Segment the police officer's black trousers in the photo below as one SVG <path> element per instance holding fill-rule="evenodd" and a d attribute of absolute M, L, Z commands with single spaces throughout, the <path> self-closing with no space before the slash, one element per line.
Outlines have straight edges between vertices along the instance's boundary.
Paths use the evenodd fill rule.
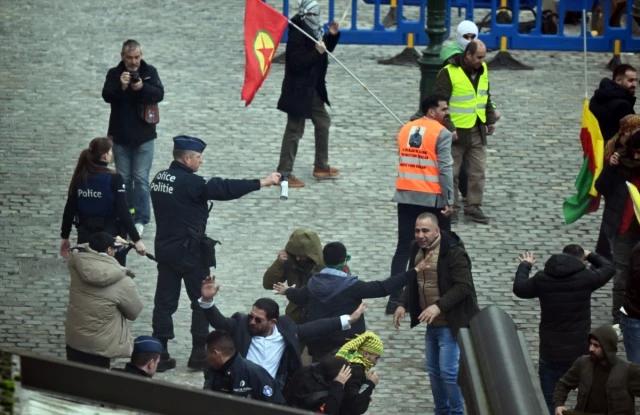
<path fill-rule="evenodd" d="M 184 280 L 187 293 L 191 302 L 192 313 L 191 326 L 191 333 L 194 341 L 203 345 L 208 333 L 209 324 L 197 300 L 200 296 L 202 280 L 209 275 L 209 268 L 203 266 L 185 270 L 163 263 L 157 263 L 158 274 L 152 321 L 153 331 L 153 336 L 162 339 L 170 339 L 175 338 L 172 317 L 178 307 L 182 281 Z"/>

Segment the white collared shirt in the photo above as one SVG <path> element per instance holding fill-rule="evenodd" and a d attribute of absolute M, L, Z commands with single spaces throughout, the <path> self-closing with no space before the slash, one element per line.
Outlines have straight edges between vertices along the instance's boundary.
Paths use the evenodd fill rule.
<path fill-rule="evenodd" d="M 285 348 L 285 342 L 283 337 L 275 325 L 274 326 L 272 334 L 268 336 L 253 336 L 247 354 L 246 358 L 251 361 L 261 366 L 275 379 Z"/>

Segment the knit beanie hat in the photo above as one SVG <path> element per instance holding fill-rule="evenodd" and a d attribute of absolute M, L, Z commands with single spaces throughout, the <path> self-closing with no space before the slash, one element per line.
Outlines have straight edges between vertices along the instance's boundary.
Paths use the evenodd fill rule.
<path fill-rule="evenodd" d="M 363 365 L 367 370 L 373 367 L 373 363 L 367 359 L 362 355 L 362 352 L 366 352 L 381 356 L 384 349 L 383 344 L 379 336 L 371 331 L 366 331 L 343 345 L 335 355 L 343 358 L 349 362 Z"/>

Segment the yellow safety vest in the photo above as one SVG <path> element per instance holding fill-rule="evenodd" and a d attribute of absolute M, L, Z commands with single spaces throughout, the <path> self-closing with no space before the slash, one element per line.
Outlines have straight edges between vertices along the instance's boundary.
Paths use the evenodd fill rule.
<path fill-rule="evenodd" d="M 444 127 L 437 121 L 423 117 L 406 124 L 402 127 L 397 136 L 397 141 L 399 158 L 398 175 L 396 182 L 396 189 L 401 190 L 435 194 L 442 194 L 441 190 L 436 147 L 438 136 Z"/>
<path fill-rule="evenodd" d="M 488 90 L 489 86 L 488 69 L 485 63 L 483 63 L 483 72 L 478 82 L 478 87 L 476 91 L 470 79 L 464 71 L 462 67 L 450 64 L 445 67 L 449 74 L 452 85 L 452 93 L 449 102 L 449 108 L 451 120 L 456 128 L 472 128 L 476 123 L 476 118 L 480 119 L 482 123 L 486 123 L 486 108 L 488 101 Z"/>

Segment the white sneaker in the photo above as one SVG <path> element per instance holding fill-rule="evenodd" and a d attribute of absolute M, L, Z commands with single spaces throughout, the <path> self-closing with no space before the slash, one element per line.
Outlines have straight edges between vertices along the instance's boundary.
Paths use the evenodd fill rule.
<path fill-rule="evenodd" d="M 144 229 L 144 225 L 140 223 L 135 223 L 135 225 L 134 225 L 140 237 L 142 237 Z"/>

